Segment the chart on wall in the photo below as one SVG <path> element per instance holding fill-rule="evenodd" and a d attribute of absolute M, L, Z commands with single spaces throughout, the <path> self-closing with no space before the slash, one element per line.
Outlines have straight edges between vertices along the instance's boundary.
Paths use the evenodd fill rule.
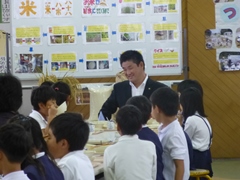
<path fill-rule="evenodd" d="M 112 77 L 122 70 L 119 60 L 121 53 L 128 50 L 135 50 L 140 52 L 143 56 L 145 63 L 145 70 L 148 75 L 162 76 L 163 75 L 177 75 L 182 73 L 182 37 L 181 0 L 84 0 L 80 1 L 76 0 L 14 0 L 11 7 L 12 39 L 12 53 L 13 73 L 21 79 L 36 79 L 43 73 L 50 73 L 62 78 L 65 74 L 77 77 Z"/>
<path fill-rule="evenodd" d="M 219 63 L 219 70 L 224 71 L 240 71 L 240 5 L 238 0 L 231 0 L 223 1 L 215 1 L 215 11 L 216 25 L 216 29 L 209 29 L 205 31 L 206 49 L 216 49 L 216 58 Z"/>

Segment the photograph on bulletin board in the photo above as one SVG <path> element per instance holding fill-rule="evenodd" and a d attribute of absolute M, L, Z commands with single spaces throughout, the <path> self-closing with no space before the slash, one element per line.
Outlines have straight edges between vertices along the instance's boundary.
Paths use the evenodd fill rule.
<path fill-rule="evenodd" d="M 14 72 L 17 73 L 42 73 L 43 71 L 43 54 L 24 53 L 23 53 L 21 54 L 15 54 L 15 61 L 14 59 L 15 65 Z"/>
<path fill-rule="evenodd" d="M 218 59 L 219 63 L 219 67 L 221 71 L 239 71 L 240 69 L 240 52 L 228 51 L 224 51 L 220 53 L 219 54 Z"/>
<path fill-rule="evenodd" d="M 119 15 L 119 16 L 123 16 L 125 15 L 129 16 L 133 15 L 137 16 L 135 15 L 144 15 L 144 9 L 145 7 L 144 2 L 146 1 L 142 0 L 131 0 L 133 1 L 125 0 L 119 0 L 119 5 L 118 3 L 119 11 L 118 9 Z"/>

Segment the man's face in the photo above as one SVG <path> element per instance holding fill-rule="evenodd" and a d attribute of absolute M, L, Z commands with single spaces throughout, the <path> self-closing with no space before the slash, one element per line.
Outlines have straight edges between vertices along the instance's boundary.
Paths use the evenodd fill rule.
<path fill-rule="evenodd" d="M 144 72 L 144 66 L 143 62 L 139 62 L 141 63 L 138 65 L 131 61 L 131 60 L 129 61 L 123 62 L 121 65 L 124 71 L 125 76 L 129 79 L 128 80 L 132 82 L 133 83 L 138 82 L 140 77 L 141 79 Z"/>

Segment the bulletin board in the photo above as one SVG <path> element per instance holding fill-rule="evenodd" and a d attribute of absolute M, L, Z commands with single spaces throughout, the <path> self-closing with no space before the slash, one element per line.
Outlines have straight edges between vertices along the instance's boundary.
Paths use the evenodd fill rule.
<path fill-rule="evenodd" d="M 0 30 L 0 74 L 3 73 L 7 72 L 6 71 L 7 66 L 6 59 L 6 36 L 3 32 L 3 31 Z"/>
<path fill-rule="evenodd" d="M 142 0 L 56 0 L 13 0 L 11 7 L 12 39 L 12 51 L 13 73 L 22 79 L 36 79 L 40 73 L 48 73 L 54 74 L 58 77 L 62 77 L 66 74 L 81 78 L 86 77 L 112 77 L 122 70 L 119 61 L 119 57 L 122 52 L 130 49 L 139 51 L 144 56 L 146 73 L 151 76 L 172 75 L 177 75 L 182 73 L 182 35 L 181 0 L 152 0 L 148 1 Z"/>

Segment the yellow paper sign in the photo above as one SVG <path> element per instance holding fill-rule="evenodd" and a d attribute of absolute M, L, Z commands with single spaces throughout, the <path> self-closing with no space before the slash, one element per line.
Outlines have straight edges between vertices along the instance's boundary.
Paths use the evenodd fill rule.
<path fill-rule="evenodd" d="M 88 32 L 104 32 L 108 31 L 108 26 L 106 25 L 98 25 L 94 26 L 88 26 L 87 29 Z"/>
<path fill-rule="evenodd" d="M 164 53 L 165 52 L 161 53 L 154 53 L 153 55 L 153 59 L 161 59 L 174 58 L 178 58 L 178 52 L 168 52 Z"/>
<path fill-rule="evenodd" d="M 154 31 L 165 30 L 177 30 L 177 24 L 176 23 L 172 23 L 170 24 L 155 24 L 153 25 L 153 29 Z"/>
<path fill-rule="evenodd" d="M 179 63 L 178 59 L 166 59 L 162 60 L 154 60 L 153 63 L 154 65 L 161 64 L 174 64 Z"/>
<path fill-rule="evenodd" d="M 51 56 L 52 62 L 56 62 L 67 61 L 76 61 L 76 54 L 74 53 L 62 53 L 60 54 L 52 54 Z"/>
<path fill-rule="evenodd" d="M 153 0 L 153 4 L 176 4 L 177 2 L 177 0 Z"/>
<path fill-rule="evenodd" d="M 142 30 L 142 24 L 121 24 L 119 27 L 119 32 L 141 32 Z"/>
<path fill-rule="evenodd" d="M 74 35 L 74 26 L 53 26 L 52 29 L 52 33 L 55 34 L 70 35 Z"/>
<path fill-rule="evenodd" d="M 108 57 L 108 53 L 98 53 L 94 54 L 87 54 L 86 57 L 87 60 L 106 60 L 110 57 Z"/>
<path fill-rule="evenodd" d="M 127 3 L 135 3 L 136 2 L 140 3 L 144 0 L 125 0 L 122 2 Z"/>
<path fill-rule="evenodd" d="M 40 27 L 25 27 L 23 28 L 16 28 L 16 38 L 29 38 L 34 37 L 38 37 L 42 36 L 40 34 Z"/>

